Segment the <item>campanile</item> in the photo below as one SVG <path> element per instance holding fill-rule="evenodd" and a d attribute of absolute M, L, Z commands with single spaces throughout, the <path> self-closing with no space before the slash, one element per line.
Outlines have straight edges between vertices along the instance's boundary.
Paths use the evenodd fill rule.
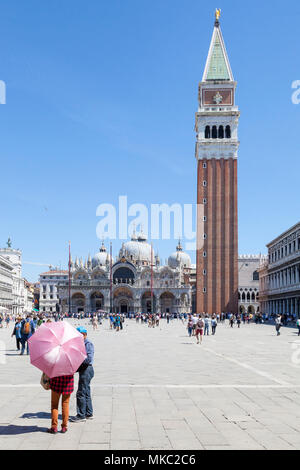
<path fill-rule="evenodd" d="M 195 154 L 197 161 L 197 202 L 202 208 L 198 211 L 197 232 L 197 261 L 196 308 L 198 313 L 205 313 L 238 312 L 238 245 L 237 202 L 237 160 L 239 143 L 238 138 L 238 125 L 240 113 L 235 103 L 235 90 L 237 84 L 234 80 L 226 50 L 219 22 L 220 10 L 217 10 L 215 23 L 210 47 L 202 80 L 199 85 L 199 106 L 196 115 L 196 150 Z"/>

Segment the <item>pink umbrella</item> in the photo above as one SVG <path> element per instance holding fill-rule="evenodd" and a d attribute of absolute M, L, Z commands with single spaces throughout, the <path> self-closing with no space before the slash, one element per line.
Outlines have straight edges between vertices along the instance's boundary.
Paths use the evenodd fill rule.
<path fill-rule="evenodd" d="M 77 370 L 87 356 L 83 335 L 77 331 L 74 327 L 67 322 L 63 321 L 52 323 L 43 323 L 36 332 L 32 335 L 28 341 L 29 345 L 30 358 L 30 362 L 46 374 L 50 378 L 67 375 L 73 375 Z"/>

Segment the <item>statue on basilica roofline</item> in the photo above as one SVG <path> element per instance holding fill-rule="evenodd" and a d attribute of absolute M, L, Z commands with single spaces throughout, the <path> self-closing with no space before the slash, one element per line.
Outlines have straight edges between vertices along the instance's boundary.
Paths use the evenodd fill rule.
<path fill-rule="evenodd" d="M 10 237 L 9 236 L 7 243 L 7 247 L 10 248 L 12 247 L 12 242 Z"/>
<path fill-rule="evenodd" d="M 219 21 L 221 14 L 221 9 L 216 9 L 215 14 L 215 18 L 217 23 L 219 23 Z"/>

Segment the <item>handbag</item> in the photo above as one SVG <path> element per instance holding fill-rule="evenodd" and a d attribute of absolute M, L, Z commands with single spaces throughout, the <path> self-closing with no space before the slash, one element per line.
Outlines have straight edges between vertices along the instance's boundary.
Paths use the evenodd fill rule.
<path fill-rule="evenodd" d="M 50 378 L 44 373 L 43 372 L 41 378 L 40 382 L 41 386 L 46 390 L 49 390 L 50 388 Z"/>

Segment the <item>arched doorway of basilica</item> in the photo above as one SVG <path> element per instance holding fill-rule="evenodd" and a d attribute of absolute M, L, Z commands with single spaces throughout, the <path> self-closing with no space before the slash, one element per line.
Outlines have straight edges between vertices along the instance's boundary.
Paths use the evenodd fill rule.
<path fill-rule="evenodd" d="M 103 308 L 104 306 L 104 297 L 102 293 L 100 292 L 93 292 L 90 299 L 91 310 L 94 312 Z"/>
<path fill-rule="evenodd" d="M 175 302 L 175 298 L 173 294 L 169 292 L 164 292 L 160 297 L 160 307 L 161 313 L 172 313 L 174 310 Z"/>
<path fill-rule="evenodd" d="M 76 293 L 74 294 L 73 294 L 71 302 L 72 310 L 73 312 L 78 313 L 84 311 L 85 307 L 85 298 L 84 294 L 80 293 Z"/>
<path fill-rule="evenodd" d="M 120 313 L 124 313 L 133 312 L 134 308 L 133 307 L 133 297 L 132 293 L 130 289 L 125 287 L 120 287 L 115 290 L 113 294 L 113 306 L 114 312 Z"/>
<path fill-rule="evenodd" d="M 152 311 L 152 310 L 151 291 L 144 292 L 141 299 L 142 312 L 145 313 L 151 313 Z M 153 311 L 155 314 L 156 310 L 156 298 L 154 294 L 153 296 Z"/>

